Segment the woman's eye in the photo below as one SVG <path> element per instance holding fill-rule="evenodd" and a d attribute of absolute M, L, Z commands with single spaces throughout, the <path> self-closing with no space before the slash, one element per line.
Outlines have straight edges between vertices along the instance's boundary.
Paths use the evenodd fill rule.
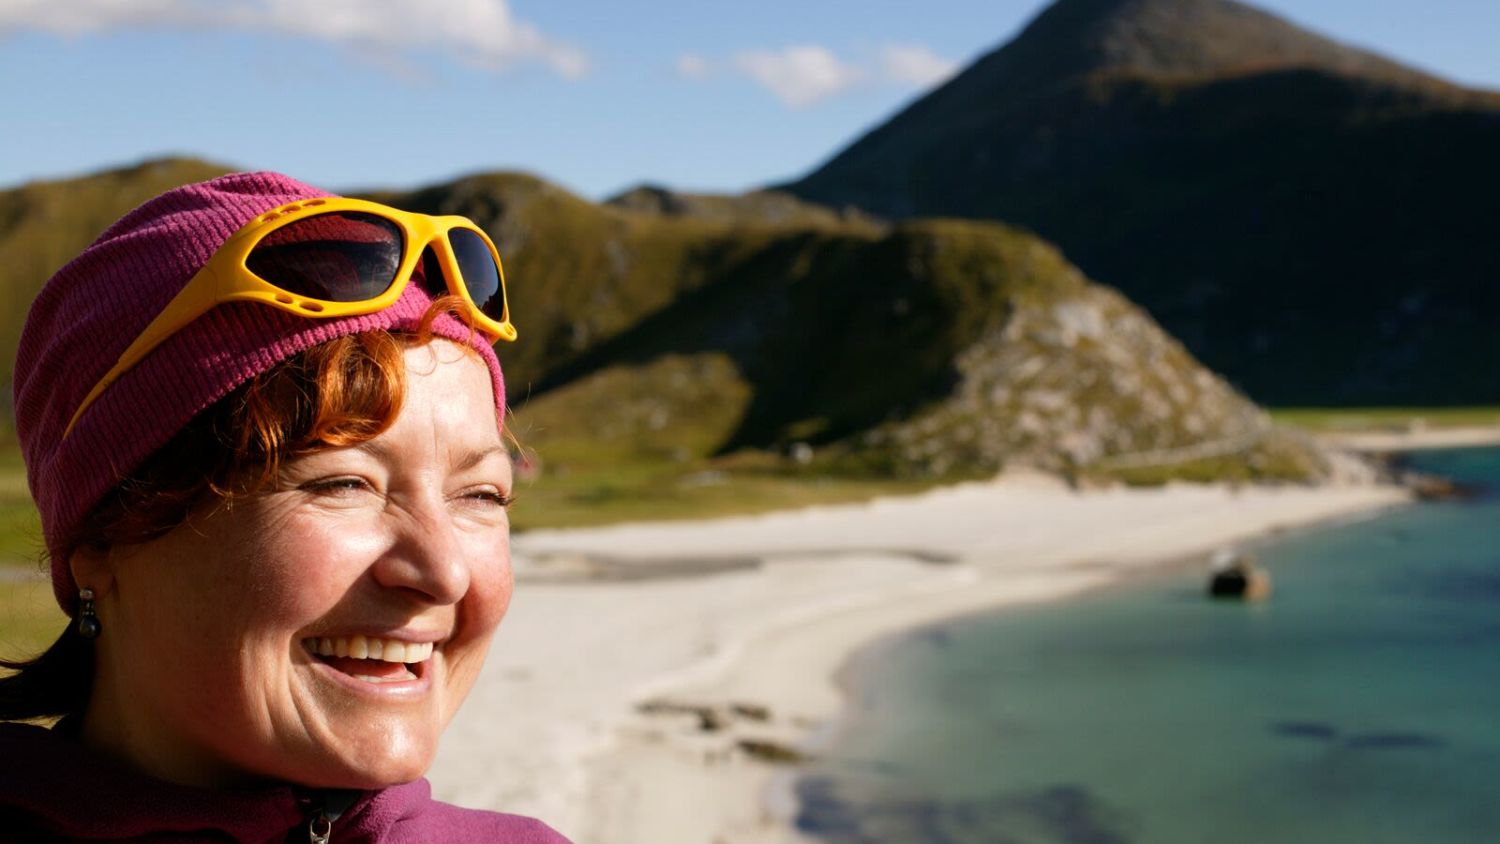
<path fill-rule="evenodd" d="M 503 508 L 508 508 L 514 503 L 514 497 L 494 490 L 478 490 L 468 494 L 469 498 L 481 502 Z"/>
<path fill-rule="evenodd" d="M 352 477 L 340 477 L 315 481 L 303 486 L 306 490 L 333 495 L 344 495 L 366 489 L 368 485 L 363 479 Z"/>

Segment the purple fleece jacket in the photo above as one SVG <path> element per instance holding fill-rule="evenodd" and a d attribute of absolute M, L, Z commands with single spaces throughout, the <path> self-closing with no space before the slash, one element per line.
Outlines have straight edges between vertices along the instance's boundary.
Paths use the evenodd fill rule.
<path fill-rule="evenodd" d="M 309 841 L 309 824 L 325 803 L 332 812 L 347 804 L 332 823 L 329 844 L 416 844 L 420 842 L 496 842 L 500 844 L 569 844 L 566 838 L 532 818 L 461 808 L 435 801 L 425 779 L 372 792 L 307 791 L 288 787 L 219 792 L 176 785 L 149 777 L 91 751 L 70 736 L 32 725 L 0 723 L 0 841 L 223 842 L 274 844 Z"/>

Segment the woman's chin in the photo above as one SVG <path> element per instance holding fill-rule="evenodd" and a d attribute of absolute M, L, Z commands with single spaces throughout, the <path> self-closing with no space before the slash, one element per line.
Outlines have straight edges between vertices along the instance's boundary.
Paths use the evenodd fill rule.
<path fill-rule="evenodd" d="M 283 778 L 293 783 L 311 787 L 373 790 L 421 779 L 431 765 L 433 754 L 426 752 L 416 752 L 416 748 L 406 748 L 403 753 L 379 748 L 346 748 L 355 752 L 337 759 L 326 759 L 310 771 L 306 769 Z"/>
<path fill-rule="evenodd" d="M 334 788 L 372 789 L 417 780 L 427 772 L 435 757 L 441 732 L 441 721 L 428 712 L 384 712 L 356 706 L 330 711 L 322 729 L 309 730 L 311 742 L 283 757 L 291 761 L 282 779 L 298 784 Z"/>
<path fill-rule="evenodd" d="M 445 723 L 440 685 L 432 683 L 431 665 L 412 681 L 378 684 L 356 680 L 324 663 L 303 666 L 302 683 L 294 685 L 293 698 L 299 702 L 286 708 L 299 723 L 286 723 L 280 732 L 303 735 L 313 744 L 303 747 L 291 781 L 324 787 L 369 789 L 412 781 L 423 776 L 432 764 Z"/>

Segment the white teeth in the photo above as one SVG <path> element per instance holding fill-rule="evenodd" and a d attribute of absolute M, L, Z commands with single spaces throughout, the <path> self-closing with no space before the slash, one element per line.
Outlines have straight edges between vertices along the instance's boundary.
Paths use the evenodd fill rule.
<path fill-rule="evenodd" d="M 304 640 L 304 647 L 310 652 L 323 656 L 350 657 L 360 659 L 375 659 L 391 663 L 422 663 L 430 658 L 434 649 L 434 643 L 410 643 L 392 639 L 382 639 L 355 635 L 351 637 L 315 638 Z"/>

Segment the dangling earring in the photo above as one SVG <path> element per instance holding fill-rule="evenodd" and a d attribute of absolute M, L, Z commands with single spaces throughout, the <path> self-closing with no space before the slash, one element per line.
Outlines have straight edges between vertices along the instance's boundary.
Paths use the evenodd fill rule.
<path fill-rule="evenodd" d="M 99 636 L 102 628 L 95 612 L 93 590 L 89 588 L 82 588 L 79 593 L 80 605 L 78 624 L 78 632 L 83 638 L 93 639 Z"/>

